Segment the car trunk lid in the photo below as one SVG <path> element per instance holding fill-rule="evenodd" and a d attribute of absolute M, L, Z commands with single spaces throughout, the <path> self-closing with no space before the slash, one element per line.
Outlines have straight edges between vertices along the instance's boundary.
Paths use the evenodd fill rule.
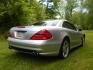
<path fill-rule="evenodd" d="M 13 36 L 13 38 L 19 39 L 23 39 L 28 40 L 29 39 L 35 34 L 41 30 L 46 29 L 48 30 L 52 28 L 56 28 L 53 26 L 19 26 L 17 27 L 13 27 L 10 31 L 12 32 Z"/>

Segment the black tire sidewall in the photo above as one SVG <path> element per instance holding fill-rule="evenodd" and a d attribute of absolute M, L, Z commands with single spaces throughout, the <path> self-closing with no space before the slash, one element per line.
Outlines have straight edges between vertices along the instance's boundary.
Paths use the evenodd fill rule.
<path fill-rule="evenodd" d="M 64 39 L 61 45 L 60 51 L 59 52 L 59 56 L 62 58 L 67 58 L 69 56 L 70 46 L 70 41 L 69 43 L 68 39 Z M 68 53 L 67 57 L 64 57 L 63 52 L 63 46 L 65 41 L 67 41 L 69 45 L 68 47 L 69 47 Z"/>

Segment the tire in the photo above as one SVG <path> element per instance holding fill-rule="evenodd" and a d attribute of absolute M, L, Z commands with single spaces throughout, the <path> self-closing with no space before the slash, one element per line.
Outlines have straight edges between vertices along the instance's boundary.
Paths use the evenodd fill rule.
<path fill-rule="evenodd" d="M 83 47 L 85 42 L 85 38 L 81 38 L 81 42 L 82 42 L 80 46 Z"/>
<path fill-rule="evenodd" d="M 59 57 L 63 58 L 67 58 L 69 55 L 70 47 L 70 43 L 68 39 L 66 38 L 64 39 L 59 52 Z"/>

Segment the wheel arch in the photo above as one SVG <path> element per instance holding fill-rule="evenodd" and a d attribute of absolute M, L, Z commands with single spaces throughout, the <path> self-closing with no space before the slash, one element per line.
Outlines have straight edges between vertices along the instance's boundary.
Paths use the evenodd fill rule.
<path fill-rule="evenodd" d="M 70 40 L 69 36 L 65 36 L 63 40 L 67 39 L 69 42 L 70 44 Z"/>
<path fill-rule="evenodd" d="M 70 37 L 68 36 L 64 36 L 64 37 L 61 42 L 60 49 L 58 50 L 60 50 L 65 39 L 66 40 L 67 39 L 70 45 Z M 69 48 L 70 50 L 70 46 L 69 44 Z"/>
<path fill-rule="evenodd" d="M 70 37 L 69 36 L 65 36 L 63 39 L 62 43 L 61 41 L 61 46 L 64 40 L 68 40 L 69 44 L 70 42 Z"/>
<path fill-rule="evenodd" d="M 59 51 L 59 57 L 62 51 L 61 48 L 62 50 L 62 46 L 65 40 L 67 40 L 69 43 L 69 52 L 70 50 L 70 40 L 69 36 L 65 36 L 62 41 L 61 44 Z"/>

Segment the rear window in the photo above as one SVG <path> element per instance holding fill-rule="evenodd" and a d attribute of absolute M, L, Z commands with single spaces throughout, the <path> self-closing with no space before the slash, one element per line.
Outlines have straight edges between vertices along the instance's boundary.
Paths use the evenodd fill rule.
<path fill-rule="evenodd" d="M 58 22 L 57 20 L 53 21 L 49 21 L 41 22 L 37 22 L 32 25 L 34 25 L 39 26 L 37 25 L 42 26 L 56 26 Z"/>

